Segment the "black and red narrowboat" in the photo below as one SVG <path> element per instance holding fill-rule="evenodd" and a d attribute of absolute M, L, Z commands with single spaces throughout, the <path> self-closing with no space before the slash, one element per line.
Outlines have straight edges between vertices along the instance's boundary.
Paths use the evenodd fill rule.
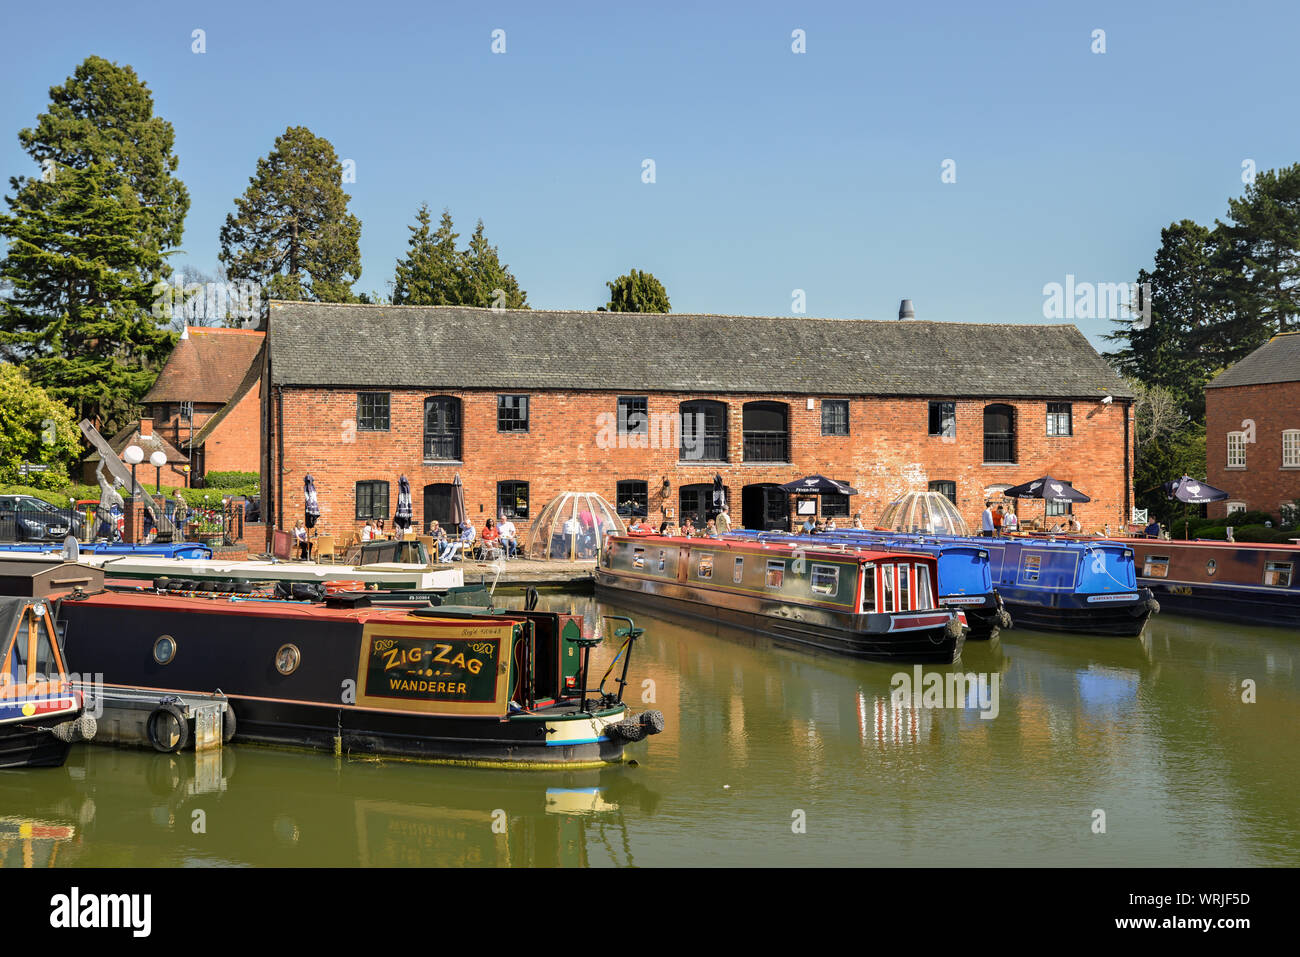
<path fill-rule="evenodd" d="M 632 535 L 609 537 L 595 572 L 596 589 L 620 600 L 629 599 L 657 605 L 682 614 L 760 633 L 782 642 L 873 660 L 925 663 L 950 663 L 958 660 L 967 631 L 963 612 L 939 607 L 935 558 L 927 555 L 839 545 L 817 546 L 786 543 Z"/>

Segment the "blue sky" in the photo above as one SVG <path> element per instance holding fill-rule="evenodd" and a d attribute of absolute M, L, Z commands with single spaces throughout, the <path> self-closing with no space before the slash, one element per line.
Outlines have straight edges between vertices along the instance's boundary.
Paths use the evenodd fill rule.
<path fill-rule="evenodd" d="M 48 104 L 48 91 L 90 53 L 132 65 L 155 93 L 156 111 L 176 127 L 179 173 L 193 197 L 179 263 L 215 270 L 220 226 L 256 165 L 287 125 L 306 125 L 357 164 L 350 208 L 362 219 L 363 274 L 355 290 L 386 292 L 418 204 L 449 208 L 465 237 L 479 216 L 536 308 L 594 308 L 606 299 L 605 281 L 636 266 L 664 281 L 675 311 L 788 316 L 795 288 L 805 290 L 808 316 L 894 318 L 901 297 L 915 300 L 918 318 L 986 322 L 1043 322 L 1044 283 L 1127 282 L 1152 261 L 1162 227 L 1185 216 L 1210 225 L 1242 190 L 1242 161 L 1267 169 L 1300 161 L 1293 74 L 1300 7 L 1280 3 L 1000 4 L 747 3 L 743 4 L 455 4 L 399 2 L 229 3 L 216 4 L 11 4 L 5 14 L 11 45 L 0 64 L 0 173 L 34 173 L 15 136 Z M 1100 319 L 1076 323 L 1095 341 L 1109 324 Z M 793 30 L 805 30 L 807 53 L 791 52 Z M 206 31 L 206 54 L 191 52 L 194 29 Z M 491 53 L 494 29 L 505 30 L 506 53 Z M 641 182 L 644 159 L 655 161 L 656 183 Z M 956 163 L 956 183 L 941 183 L 942 163 Z M 1106 53 L 1091 52 L 1096 29 L 1105 30 Z"/>

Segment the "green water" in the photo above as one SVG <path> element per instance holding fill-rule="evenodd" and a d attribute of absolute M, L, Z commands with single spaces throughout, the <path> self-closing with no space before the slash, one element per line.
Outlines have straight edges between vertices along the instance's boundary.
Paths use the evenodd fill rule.
<path fill-rule="evenodd" d="M 905 668 L 809 654 L 736 633 L 703 632 L 694 624 L 634 609 L 632 616 L 649 630 L 633 658 L 629 700 L 651 694 L 667 721 L 667 731 L 630 751 L 639 765 L 594 772 L 506 772 L 344 760 L 325 755 L 235 745 L 214 759 L 78 745 L 62 769 L 0 772 L 0 863 L 5 866 L 114 865 L 1014 865 L 1300 865 L 1300 681 L 1295 633 L 1158 616 L 1141 639 L 1090 638 L 1012 631 L 993 643 L 968 643 L 960 671 L 999 676 L 998 714 L 986 720 L 978 707 L 914 708 L 891 702 L 891 678 Z M 589 613 L 622 611 L 584 596 L 543 600 Z M 1255 704 L 1241 701 L 1245 681 L 1254 682 Z"/>

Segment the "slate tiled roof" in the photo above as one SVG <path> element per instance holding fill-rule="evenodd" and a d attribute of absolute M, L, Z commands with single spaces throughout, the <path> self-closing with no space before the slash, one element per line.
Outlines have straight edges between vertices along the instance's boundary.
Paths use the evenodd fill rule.
<path fill-rule="evenodd" d="M 273 385 L 377 388 L 566 390 L 595 389 L 706 393 L 1040 397 L 1131 397 L 1130 391 L 1074 326 L 685 315 L 331 304 L 275 301 L 270 304 L 269 344 Z"/>
<path fill-rule="evenodd" d="M 1216 388 L 1300 381 L 1300 331 L 1274 335 L 1270 341 L 1221 373 L 1205 387 Z"/>
<path fill-rule="evenodd" d="M 141 400 L 144 404 L 189 401 L 212 403 L 227 403 L 247 373 L 264 340 L 264 333 L 256 330 L 203 327 L 188 327 L 184 338 L 179 341 L 148 394 Z"/>

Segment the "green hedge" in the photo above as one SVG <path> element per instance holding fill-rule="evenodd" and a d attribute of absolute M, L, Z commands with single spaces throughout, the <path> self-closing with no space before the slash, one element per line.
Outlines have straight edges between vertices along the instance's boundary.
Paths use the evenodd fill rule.
<path fill-rule="evenodd" d="M 258 499 L 260 495 L 259 487 L 254 484 L 245 486 L 197 489 L 180 489 L 176 490 L 190 507 L 218 507 L 223 497 L 236 497 L 241 495 L 254 500 Z"/>
<path fill-rule="evenodd" d="M 206 473 L 203 477 L 204 487 L 210 489 L 241 489 L 259 484 L 260 479 L 258 473 L 254 472 L 230 471 L 214 471 Z"/>
<path fill-rule="evenodd" d="M 0 485 L 0 494 L 7 495 L 28 495 L 36 497 L 62 508 L 79 499 L 93 499 L 98 500 L 100 493 L 98 486 L 86 486 L 80 485 L 66 486 L 57 490 L 43 489 L 22 485 Z"/>

